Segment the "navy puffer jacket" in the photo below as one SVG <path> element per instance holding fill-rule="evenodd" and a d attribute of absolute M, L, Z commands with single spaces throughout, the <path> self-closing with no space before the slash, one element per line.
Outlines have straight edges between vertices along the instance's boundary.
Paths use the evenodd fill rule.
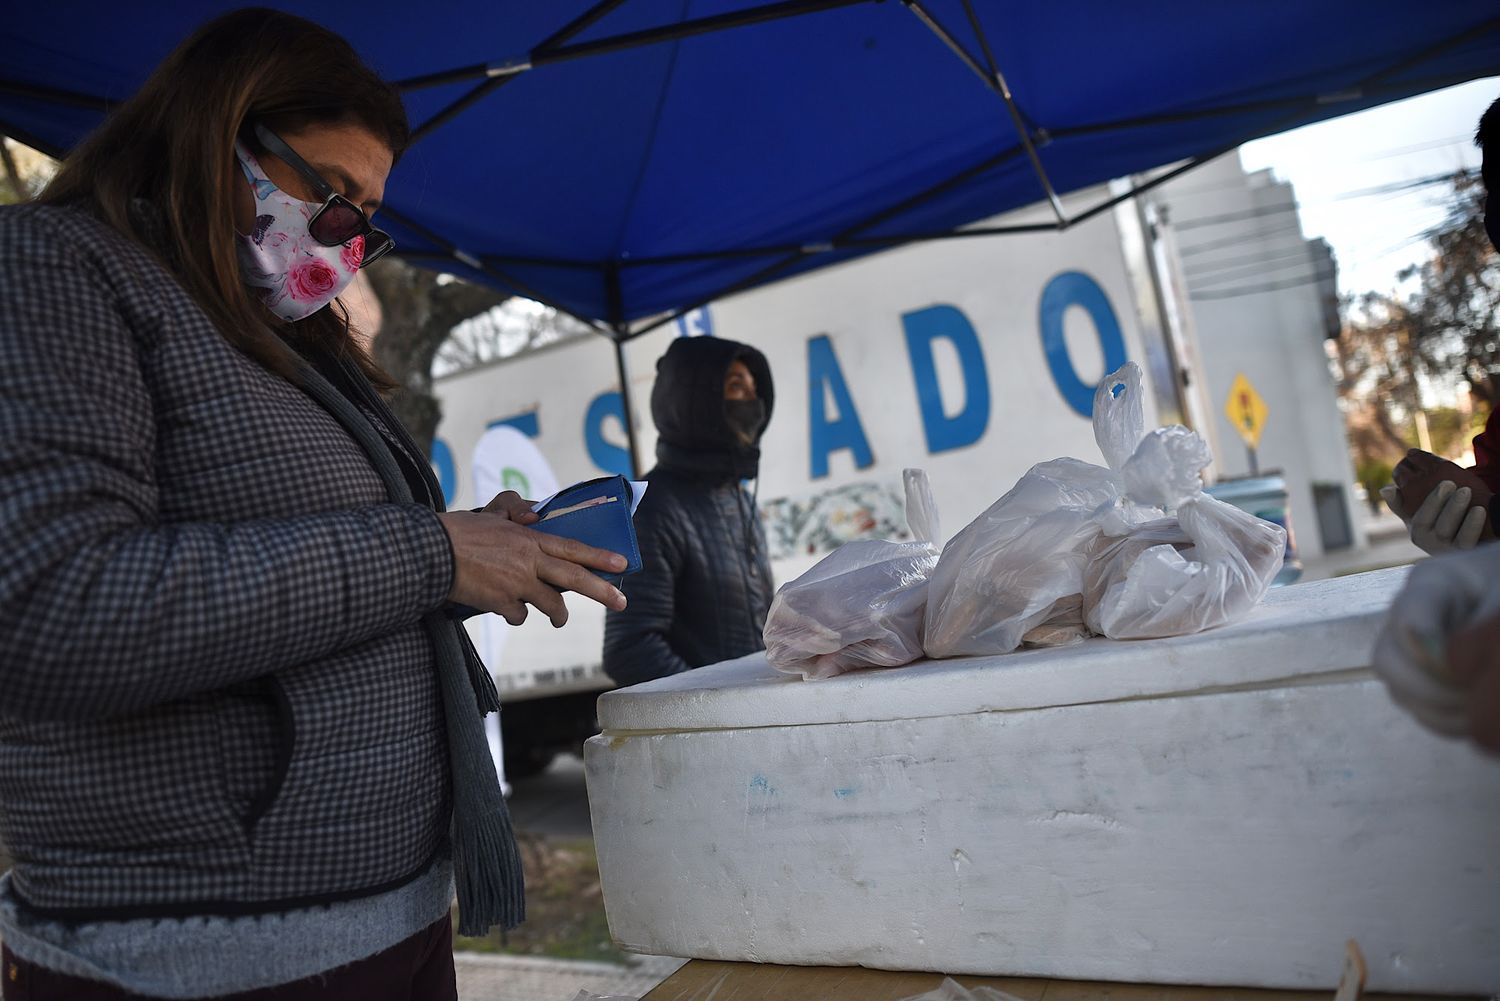
<path fill-rule="evenodd" d="M 733 361 L 744 361 L 754 378 L 768 421 L 775 399 L 769 364 L 758 350 L 732 341 L 705 337 L 677 339 L 659 362 L 651 409 L 659 434 L 656 467 L 646 476 L 651 485 L 635 518 L 644 570 L 625 581 L 628 609 L 607 614 L 603 660 L 605 670 L 618 685 L 632 685 L 763 650 L 762 630 L 774 591 L 764 535 L 753 496 L 742 484 L 758 474 L 759 447 L 737 439 L 726 416 L 723 394 L 725 376 Z"/>

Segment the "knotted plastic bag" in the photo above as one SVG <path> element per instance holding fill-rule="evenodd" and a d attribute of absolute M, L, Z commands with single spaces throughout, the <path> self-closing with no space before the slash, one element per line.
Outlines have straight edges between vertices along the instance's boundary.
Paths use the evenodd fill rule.
<path fill-rule="evenodd" d="M 1080 604 L 1086 630 L 1119 639 L 1181 635 L 1223 624 L 1249 611 L 1262 597 L 1281 567 L 1285 546 L 1284 530 L 1202 493 L 1201 471 L 1212 458 L 1206 443 L 1195 433 L 1177 426 L 1144 431 L 1140 369 L 1130 362 L 1102 382 L 1093 400 L 1094 433 L 1108 468 L 1068 458 L 1035 465 L 1012 490 L 950 541 L 931 579 L 924 648 L 933 657 L 1005 653 L 1034 638 L 1057 643 L 1082 634 L 1076 625 Z"/>
<path fill-rule="evenodd" d="M 1175 505 L 1175 517 L 1143 525 L 1122 536 L 1101 535 L 1096 542 L 1084 580 L 1084 620 L 1090 631 L 1117 639 L 1136 639 L 1188 634 L 1228 623 L 1246 613 L 1262 599 L 1283 564 L 1287 536 L 1282 528 L 1199 491 Z"/>
<path fill-rule="evenodd" d="M 929 656 L 942 657 L 1004 653 L 1016 649 L 1027 634 L 1072 611 L 1075 618 L 1091 545 L 1100 533 L 1099 513 L 1105 509 L 1122 529 L 1160 517 L 1162 512 L 1143 509 L 1126 497 L 1120 473 L 1144 436 L 1140 370 L 1131 362 L 1106 379 L 1095 393 L 1093 416 L 1095 439 L 1109 467 L 1064 457 L 1040 463 L 1025 474 L 1017 484 L 948 543 L 929 586 L 924 645 Z"/>
<path fill-rule="evenodd" d="M 808 680 L 826 678 L 858 668 L 900 666 L 920 658 L 928 579 L 939 557 L 939 524 L 926 473 L 909 469 L 904 472 L 907 520 L 914 542 L 860 540 L 845 544 L 777 592 L 768 615 L 764 633 L 768 662 L 779 671 L 801 675 Z"/>

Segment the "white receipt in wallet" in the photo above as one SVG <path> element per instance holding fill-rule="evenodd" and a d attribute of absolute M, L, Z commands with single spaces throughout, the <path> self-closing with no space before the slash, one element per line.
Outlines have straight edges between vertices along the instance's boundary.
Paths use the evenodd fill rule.
<path fill-rule="evenodd" d="M 649 486 L 647 481 L 629 481 L 632 493 L 631 510 L 631 516 L 634 516 Z M 589 506 L 610 501 L 613 498 L 598 498 L 576 506 L 552 512 L 552 516 L 569 512 Z M 539 511 L 564 491 L 559 491 L 532 504 L 532 511 Z"/>

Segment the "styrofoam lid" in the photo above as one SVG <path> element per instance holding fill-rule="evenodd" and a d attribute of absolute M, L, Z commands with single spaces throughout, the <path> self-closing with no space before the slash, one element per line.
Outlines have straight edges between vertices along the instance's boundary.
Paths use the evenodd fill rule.
<path fill-rule="evenodd" d="M 920 662 L 902 668 L 864 670 L 813 683 L 777 672 L 758 654 L 604 694 L 598 704 L 603 731 L 671 731 L 858 722 L 1007 711 L 1334 681 L 1338 675 L 1367 668 L 1381 619 L 1405 579 L 1406 567 L 1275 589 L 1245 620 L 1195 635 L 1140 641 L 1091 640 L 1073 647 L 1020 651 L 1006 655 Z"/>

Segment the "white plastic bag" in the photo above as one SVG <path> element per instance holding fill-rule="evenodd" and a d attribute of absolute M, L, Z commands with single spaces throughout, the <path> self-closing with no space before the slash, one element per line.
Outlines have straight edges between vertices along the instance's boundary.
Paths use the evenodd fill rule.
<path fill-rule="evenodd" d="M 1140 369 L 1131 362 L 1105 380 L 1096 391 L 1093 410 L 1095 439 L 1110 468 L 1069 457 L 1036 464 L 1014 487 L 948 543 L 929 586 L 924 648 L 933 657 L 1004 653 L 1016 649 L 1027 634 L 1068 610 L 1069 600 L 1080 594 L 1091 543 L 1100 533 L 1099 512 L 1106 509 L 1121 531 L 1161 514 L 1142 510 L 1125 498 L 1120 473 L 1143 438 Z"/>
<path fill-rule="evenodd" d="M 904 471 L 907 521 L 914 541 L 903 543 L 878 540 L 863 540 L 846 543 L 801 576 L 780 588 L 772 604 L 764 631 L 768 662 L 779 671 L 801 675 L 808 680 L 825 678 L 858 668 L 899 666 L 920 658 L 928 577 L 939 560 L 939 526 L 927 476 L 921 469 Z"/>
<path fill-rule="evenodd" d="M 1119 640 L 1187 634 L 1225 624 L 1245 614 L 1262 599 L 1282 566 L 1287 536 L 1282 528 L 1200 492 L 1176 506 L 1176 517 L 1145 525 L 1122 537 L 1101 536 L 1084 579 L 1084 620 L 1091 631 Z"/>
<path fill-rule="evenodd" d="M 1068 458 L 1035 465 L 1012 490 L 950 541 L 931 579 L 924 649 L 932 657 L 1010 652 L 1023 642 L 1063 644 L 1083 634 L 1076 624 L 1080 605 L 1087 630 L 1118 639 L 1181 635 L 1221 625 L 1249 611 L 1261 598 L 1280 569 L 1285 549 L 1285 530 L 1203 494 L 1200 471 L 1212 460 L 1208 447 L 1198 434 L 1177 426 L 1144 431 L 1139 367 L 1130 362 L 1100 384 L 1094 400 L 1094 433 L 1109 468 Z"/>

